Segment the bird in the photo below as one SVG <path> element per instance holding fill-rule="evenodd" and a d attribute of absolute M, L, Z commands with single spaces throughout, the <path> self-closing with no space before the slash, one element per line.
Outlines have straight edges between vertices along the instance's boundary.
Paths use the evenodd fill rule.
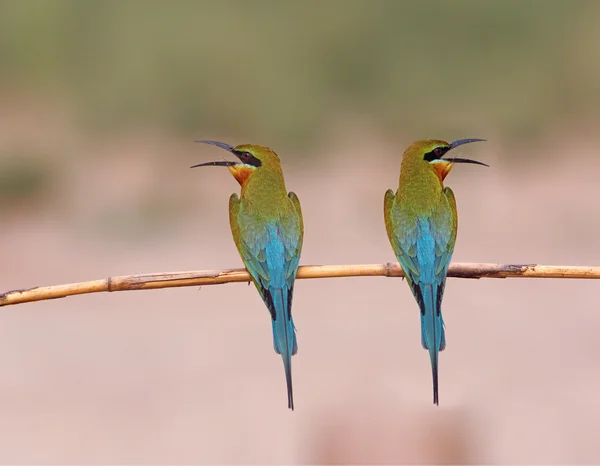
<path fill-rule="evenodd" d="M 466 163 L 489 166 L 484 163 L 469 159 L 445 157 L 448 152 L 462 145 L 486 140 L 471 138 L 448 142 L 440 140 L 422 140 L 412 143 L 403 154 L 397 191 L 387 190 L 384 199 L 384 215 L 386 231 L 393 250 L 403 270 L 410 289 L 420 308 L 421 344 L 429 352 L 433 382 L 433 403 L 439 406 L 438 362 L 439 352 L 445 349 L 446 341 L 441 306 L 447 273 L 456 240 L 458 219 L 455 197 L 450 187 L 444 187 L 444 180 L 456 163 Z"/>
<path fill-rule="evenodd" d="M 271 317 L 274 351 L 282 357 L 285 373 L 289 409 L 294 410 L 291 357 L 297 353 L 298 348 L 295 328 L 292 316 L 292 301 L 295 281 L 303 242 L 304 226 L 299 197 L 293 192 L 287 192 L 280 160 L 277 154 L 268 147 L 251 144 L 245 144 L 234 146 L 213 140 L 201 140 L 196 142 L 213 145 L 225 150 L 237 157 L 239 161 L 220 161 L 197 164 L 191 167 L 216 166 L 226 166 L 241 187 L 240 195 L 233 193 L 229 200 L 229 218 L 232 235 L 239 254 Z"/>

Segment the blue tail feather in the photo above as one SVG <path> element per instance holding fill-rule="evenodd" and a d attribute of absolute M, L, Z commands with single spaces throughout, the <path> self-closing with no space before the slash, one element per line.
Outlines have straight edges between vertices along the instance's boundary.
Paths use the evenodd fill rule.
<path fill-rule="evenodd" d="M 438 304 L 439 302 L 437 297 L 438 291 L 438 284 L 433 284 L 427 285 L 421 284 L 419 286 L 422 298 L 421 322 L 422 340 L 422 344 L 424 348 L 429 350 L 432 371 L 433 385 L 433 403 L 439 405 L 438 390 L 438 360 L 439 352 L 445 348 L 445 334 L 442 317 Z"/>
<path fill-rule="evenodd" d="M 288 316 L 288 301 L 289 297 L 287 288 L 270 290 L 275 311 L 276 318 L 272 320 L 272 324 L 274 343 L 274 349 L 276 353 L 281 354 L 284 366 L 286 379 L 288 398 L 288 408 L 294 410 L 291 362 L 291 356 L 297 353 L 297 344 L 293 320 L 290 315 Z"/>

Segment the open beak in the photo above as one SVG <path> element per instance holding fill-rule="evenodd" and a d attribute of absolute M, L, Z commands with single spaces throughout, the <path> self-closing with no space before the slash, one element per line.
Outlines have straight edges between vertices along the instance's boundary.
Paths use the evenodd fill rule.
<path fill-rule="evenodd" d="M 469 159 L 461 158 L 455 158 L 450 157 L 441 159 L 453 163 L 468 163 L 480 165 L 488 167 L 490 166 L 485 163 Z M 475 142 L 486 141 L 485 139 L 470 138 L 468 139 L 462 139 L 454 141 L 450 144 L 450 150 L 462 145 Z"/>
<path fill-rule="evenodd" d="M 238 164 L 237 162 L 227 161 L 216 161 L 212 162 L 208 162 L 195 165 L 189 168 L 191 168 L 206 166 L 223 166 L 227 167 L 234 166 Z M 208 144 L 216 146 L 235 154 L 233 146 L 221 142 L 209 140 L 199 140 L 194 142 L 196 142 Z"/>

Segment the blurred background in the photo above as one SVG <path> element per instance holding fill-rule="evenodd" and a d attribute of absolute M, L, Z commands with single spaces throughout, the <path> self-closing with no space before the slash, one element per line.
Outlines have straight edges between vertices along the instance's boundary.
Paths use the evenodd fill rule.
<path fill-rule="evenodd" d="M 490 164 L 492 168 L 459 165 L 446 180 L 457 196 L 460 226 L 454 261 L 600 265 L 600 190 L 597 179 L 600 113 L 600 3 L 595 1 L 452 1 L 338 0 L 279 2 L 273 0 L 159 1 L 2 0 L 0 10 L 0 290 L 73 282 L 134 273 L 241 267 L 229 230 L 227 198 L 240 187 L 225 169 L 188 170 L 189 165 L 228 156 L 220 150 L 192 142 L 203 138 L 271 146 L 282 158 L 288 187 L 300 196 L 306 223 L 302 264 L 385 263 L 394 259 L 383 227 L 383 192 L 396 187 L 402 152 L 412 140 L 484 137 L 490 142 L 462 147 L 461 154 Z M 440 407 L 433 407 L 428 355 L 420 346 L 418 309 L 405 282 L 387 278 L 299 280 L 293 304 L 300 351 L 293 359 L 296 412 L 287 411 L 283 366 L 273 351 L 269 316 L 254 288 L 243 284 L 81 296 L 0 309 L 0 463 L 600 463 L 600 378 L 598 282 L 579 280 L 449 280 L 444 301 L 448 346 L 440 361 Z"/>

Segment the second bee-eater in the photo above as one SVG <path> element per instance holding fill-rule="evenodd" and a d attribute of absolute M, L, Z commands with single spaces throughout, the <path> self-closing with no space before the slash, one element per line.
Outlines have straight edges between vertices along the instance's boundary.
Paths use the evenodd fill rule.
<path fill-rule="evenodd" d="M 240 162 L 222 161 L 204 163 L 191 167 L 210 166 L 226 166 L 241 186 L 240 196 L 234 193 L 230 196 L 229 205 L 230 226 L 237 249 L 257 289 L 270 313 L 275 350 L 283 359 L 287 386 L 288 408 L 294 410 L 291 358 L 298 350 L 292 314 L 292 301 L 294 286 L 303 240 L 303 221 L 299 199 L 294 192 L 287 193 L 280 161 L 276 153 L 266 147 L 249 144 L 233 146 L 220 142 L 204 140 L 200 142 L 217 146 L 230 152 L 238 158 Z"/>
<path fill-rule="evenodd" d="M 450 143 L 440 140 L 421 140 L 410 145 L 404 153 L 401 165 L 398 190 L 394 193 L 391 189 L 386 192 L 384 200 L 384 215 L 387 234 L 395 254 L 406 276 L 407 281 L 420 308 L 422 346 L 429 351 L 433 381 L 433 402 L 438 406 L 438 353 L 445 349 L 446 343 L 441 307 L 447 272 L 455 245 L 458 218 L 454 194 L 449 187 L 444 187 L 443 182 L 455 163 L 469 163 L 488 166 L 470 159 L 444 157 L 447 152 L 461 145 L 484 140 L 480 139 L 462 139 Z"/>

